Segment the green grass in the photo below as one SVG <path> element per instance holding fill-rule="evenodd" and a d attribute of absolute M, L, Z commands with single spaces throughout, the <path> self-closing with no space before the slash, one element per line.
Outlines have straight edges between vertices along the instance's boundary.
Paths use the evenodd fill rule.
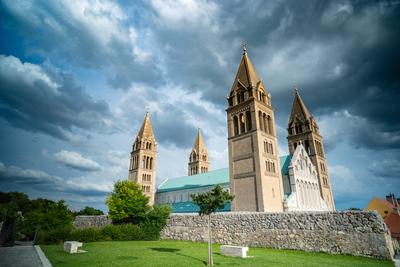
<path fill-rule="evenodd" d="M 89 252 L 78 254 L 69 254 L 63 251 L 62 245 L 41 246 L 45 253 L 54 267 L 73 266 L 83 266 L 87 267 L 94 266 L 160 266 L 164 267 L 171 266 L 206 266 L 207 257 L 207 244 L 179 241 L 112 241 L 106 242 L 85 243 L 82 249 Z M 249 255 L 251 258 L 244 259 L 231 257 L 226 257 L 219 254 L 219 245 L 214 245 L 214 265 L 217 266 L 321 266 L 369 266 L 373 267 L 380 266 L 394 266 L 393 262 L 362 257 L 357 257 L 345 255 L 333 255 L 322 253 L 312 253 L 297 251 L 268 249 L 266 248 L 249 248 Z"/>

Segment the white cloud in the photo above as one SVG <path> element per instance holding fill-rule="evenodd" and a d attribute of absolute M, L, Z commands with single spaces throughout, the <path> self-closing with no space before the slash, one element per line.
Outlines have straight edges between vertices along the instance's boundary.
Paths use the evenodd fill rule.
<path fill-rule="evenodd" d="M 67 150 L 62 150 L 62 151 L 55 153 L 54 156 L 57 162 L 69 167 L 79 170 L 84 171 L 96 171 L 101 169 L 101 168 L 100 164 L 88 158 L 83 157 L 82 155 L 76 152 L 66 151 Z"/>
<path fill-rule="evenodd" d="M 158 16 L 159 22 L 163 27 L 180 28 L 184 28 L 188 26 L 188 24 L 194 25 L 205 24 L 211 26 L 213 26 L 212 30 L 216 31 L 216 24 L 212 24 L 212 20 L 218 10 L 218 6 L 215 2 L 200 0 L 202 1 L 188 0 L 152 0 L 151 4 L 154 10 Z"/>

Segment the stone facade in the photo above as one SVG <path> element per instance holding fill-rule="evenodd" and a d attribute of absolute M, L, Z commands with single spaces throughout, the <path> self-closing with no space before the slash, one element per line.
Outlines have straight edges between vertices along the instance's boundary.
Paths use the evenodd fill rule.
<path fill-rule="evenodd" d="M 157 143 L 153 132 L 149 113 L 146 113 L 144 121 L 132 146 L 128 180 L 133 181 L 137 183 L 141 186 L 142 190 L 149 198 L 149 204 L 152 205 L 154 204 L 155 193 L 156 189 L 156 172 L 157 150 Z"/>
<path fill-rule="evenodd" d="M 288 175 L 283 175 L 283 180 L 285 196 L 284 205 L 285 211 L 326 211 L 331 210 L 321 196 L 319 186 L 319 182 L 316 169 L 304 148 L 302 144 L 297 146 L 295 151 L 288 167 Z"/>
<path fill-rule="evenodd" d="M 242 58 L 228 98 L 227 118 L 228 132 L 228 144 L 230 179 L 230 191 L 236 196 L 232 203 L 232 210 L 237 211 L 271 211 L 276 212 L 283 211 L 283 190 L 282 179 L 280 169 L 279 155 L 275 123 L 274 112 L 271 102 L 271 96 L 267 91 L 262 81 L 256 72 L 247 54 L 245 49 Z M 271 149 L 267 151 L 262 149 L 267 144 Z"/>
<path fill-rule="evenodd" d="M 323 139 L 319 132 L 319 128 L 315 119 L 309 111 L 303 101 L 297 89 L 296 89 L 290 117 L 287 130 L 288 130 L 288 146 L 290 154 L 293 155 L 298 145 L 302 144 L 316 169 L 319 180 L 319 186 L 321 198 L 325 201 L 330 210 L 335 210 L 334 200 L 330 178 L 328 171 L 328 164 L 325 156 Z"/>
<path fill-rule="evenodd" d="M 92 216 L 76 216 L 75 219 L 74 223 L 74 227 L 78 229 L 82 229 L 94 227 L 103 227 L 112 223 L 112 220 L 106 215 L 96 215 Z"/>
<path fill-rule="evenodd" d="M 366 256 L 389 259 L 393 258 L 393 246 L 390 240 L 386 226 L 380 216 L 374 212 L 352 212 L 298 212 L 276 213 L 254 212 L 239 212 L 219 213 L 212 215 L 213 242 L 221 244 L 257 247 L 268 247 L 282 249 L 290 249 L 362 256 Z M 207 242 L 207 222 L 206 217 L 202 217 L 195 214 L 172 214 L 167 225 L 161 233 L 161 239 L 186 240 L 202 242 Z"/>
<path fill-rule="evenodd" d="M 197 132 L 197 136 L 194 143 L 192 150 L 189 157 L 188 168 L 188 174 L 189 176 L 207 172 L 209 171 L 210 167 L 208 152 L 205 145 L 200 129 L 198 128 Z"/>

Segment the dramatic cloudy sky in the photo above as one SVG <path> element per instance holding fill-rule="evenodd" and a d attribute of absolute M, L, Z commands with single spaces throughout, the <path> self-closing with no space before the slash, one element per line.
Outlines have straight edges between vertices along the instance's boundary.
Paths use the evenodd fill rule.
<path fill-rule="evenodd" d="M 151 112 L 152 123 L 158 142 L 157 184 L 169 177 L 186 175 L 188 155 L 198 126 L 203 130 L 213 169 L 227 167 L 226 97 L 233 81 L 241 56 L 241 43 L 247 42 L 249 55 L 272 97 L 279 137 L 280 153 L 287 154 L 286 127 L 293 97 L 293 85 L 298 86 L 303 98 L 320 125 L 325 144 L 337 209 L 353 207 L 364 208 L 371 197 L 400 192 L 400 1 L 194 1 L 190 0 L 114 1 L 70 1 L 0 0 L 0 191 L 25 191 L 32 197 L 46 197 L 56 200 L 64 198 L 74 210 L 89 205 L 105 209 L 104 201 L 115 180 L 127 178 L 131 145 L 147 110 Z"/>

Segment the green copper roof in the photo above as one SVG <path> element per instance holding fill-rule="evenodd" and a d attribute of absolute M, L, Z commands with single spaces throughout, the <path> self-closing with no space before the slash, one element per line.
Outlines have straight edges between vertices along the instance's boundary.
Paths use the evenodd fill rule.
<path fill-rule="evenodd" d="M 219 184 L 229 183 L 229 172 L 228 168 L 222 168 L 224 169 L 219 169 L 195 175 L 176 178 L 166 179 L 158 188 L 157 192 L 161 192 L 186 189 L 201 187 Z"/>
<path fill-rule="evenodd" d="M 229 168 L 223 168 L 195 175 L 176 178 L 172 178 L 168 179 L 161 183 L 156 192 L 163 192 L 179 190 L 195 188 L 220 184 L 229 184 Z M 280 157 L 281 169 L 282 175 L 288 175 L 288 168 L 290 161 L 291 157 L 289 155 Z"/>
<path fill-rule="evenodd" d="M 290 163 L 291 159 L 291 156 L 289 155 L 284 156 L 280 157 L 281 170 L 281 174 L 284 175 L 288 175 L 288 167 Z"/>

